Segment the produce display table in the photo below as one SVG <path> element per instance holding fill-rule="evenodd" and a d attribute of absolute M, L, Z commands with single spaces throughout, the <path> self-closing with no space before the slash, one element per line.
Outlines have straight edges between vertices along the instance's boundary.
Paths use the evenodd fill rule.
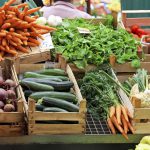
<path fill-rule="evenodd" d="M 13 144 L 49 144 L 59 143 L 60 144 L 92 144 L 109 143 L 119 144 L 122 143 L 139 143 L 139 142 L 143 136 L 146 136 L 142 134 L 136 134 L 134 135 L 129 135 L 129 139 L 128 141 L 121 136 L 123 135 L 44 135 L 28 136 L 10 137 L 0 137 L 0 145 Z"/>

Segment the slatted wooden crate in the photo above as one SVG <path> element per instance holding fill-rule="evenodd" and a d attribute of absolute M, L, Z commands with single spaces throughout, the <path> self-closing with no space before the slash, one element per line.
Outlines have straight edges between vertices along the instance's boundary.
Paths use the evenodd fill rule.
<path fill-rule="evenodd" d="M 24 97 L 21 92 L 21 87 L 19 86 L 16 88 L 16 92 L 18 100 L 17 107 L 17 111 L 15 112 L 0 112 L 0 136 L 17 136 L 24 135 L 25 133 L 25 111 L 27 107 L 26 106 L 26 102 L 24 98 Z M 2 68 L 2 74 L 4 79 L 10 78 L 18 84 L 18 81 L 17 76 L 15 71 L 15 67 L 9 62 L 11 61 L 6 60 L 0 63 L 0 67 Z"/>
<path fill-rule="evenodd" d="M 66 73 L 67 73 L 69 78 L 74 84 L 74 85 L 73 89 L 78 100 L 79 108 L 79 112 L 68 112 L 64 113 L 60 112 L 40 112 L 35 110 L 35 102 L 33 99 L 29 99 L 28 104 L 29 108 L 28 109 L 28 133 L 29 135 L 46 134 L 81 134 L 85 132 L 85 128 L 86 110 L 86 100 L 84 100 L 82 96 L 79 88 L 75 78 L 69 65 L 63 64 L 58 64 L 54 66 L 56 67 L 54 68 L 60 68 L 65 69 Z M 43 64 L 21 64 L 20 67 L 20 69 L 18 69 L 18 74 L 21 73 L 23 73 L 27 71 L 34 71 L 38 70 L 43 69 L 45 65 Z M 44 123 L 40 124 L 35 121 L 70 121 L 74 122 L 71 124 L 67 124 L 63 123 L 59 124 L 48 124 Z"/>

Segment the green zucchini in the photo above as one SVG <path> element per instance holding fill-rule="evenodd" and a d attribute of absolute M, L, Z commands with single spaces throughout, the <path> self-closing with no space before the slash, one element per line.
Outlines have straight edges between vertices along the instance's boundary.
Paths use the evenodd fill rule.
<path fill-rule="evenodd" d="M 28 97 L 34 92 L 30 90 L 25 90 L 24 93 L 26 99 L 28 102 Z"/>
<path fill-rule="evenodd" d="M 42 105 L 49 107 L 58 107 L 62 109 L 64 109 L 71 112 L 78 112 L 79 111 L 79 107 L 76 105 L 70 102 L 60 99 L 45 97 L 44 97 L 37 102 L 40 103 L 41 101 Z"/>
<path fill-rule="evenodd" d="M 43 112 L 69 112 L 65 110 L 57 107 L 47 107 L 43 109 Z"/>
<path fill-rule="evenodd" d="M 60 69 L 43 69 L 45 70 L 41 70 L 36 73 L 47 75 L 60 76 L 66 76 L 67 75 L 64 70 Z"/>
<path fill-rule="evenodd" d="M 55 81 L 57 81 L 57 79 L 63 80 L 64 81 L 68 81 L 69 80 L 68 77 L 62 76 L 54 76 L 44 75 L 33 72 L 27 72 L 25 73 L 24 74 L 24 78 L 47 78 L 51 79 Z"/>
<path fill-rule="evenodd" d="M 43 111 L 46 107 L 44 105 L 38 104 L 36 103 L 35 105 L 36 111 Z"/>
<path fill-rule="evenodd" d="M 49 85 L 55 88 L 53 89 L 56 91 L 65 91 L 63 92 L 67 91 L 71 90 L 69 89 L 72 88 L 74 84 L 72 83 L 74 82 L 68 81 L 57 82 L 47 79 L 43 78 L 45 79 L 31 78 L 26 78 L 21 81 L 28 81 L 44 84 Z"/>
<path fill-rule="evenodd" d="M 43 84 L 30 81 L 27 81 L 23 80 L 19 83 L 23 86 L 26 87 L 30 90 L 35 91 L 52 91 L 55 89 L 53 87 L 49 85 L 45 85 Z"/>
<path fill-rule="evenodd" d="M 56 92 L 53 91 L 49 92 L 36 92 L 31 94 L 30 97 L 31 98 L 37 101 L 43 97 L 47 97 L 54 98 L 63 99 L 70 102 L 74 103 L 78 103 L 77 102 L 76 96 L 70 93 L 64 92 Z"/>

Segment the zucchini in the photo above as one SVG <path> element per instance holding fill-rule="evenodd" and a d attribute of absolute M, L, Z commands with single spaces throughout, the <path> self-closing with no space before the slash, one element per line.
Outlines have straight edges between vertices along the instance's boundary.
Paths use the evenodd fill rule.
<path fill-rule="evenodd" d="M 73 85 L 73 82 L 69 81 L 56 82 L 48 79 L 44 79 L 32 78 L 26 78 L 21 81 L 28 81 L 44 84 L 49 85 L 55 88 L 53 89 L 56 91 L 69 91 L 72 86 L 73 88 L 74 83 Z"/>
<path fill-rule="evenodd" d="M 70 93 L 64 92 L 56 92 L 53 91 L 49 92 L 36 92 L 31 94 L 30 97 L 31 98 L 37 101 L 43 97 L 47 97 L 54 98 L 63 99 L 70 102 L 74 103 L 78 103 L 77 102 L 76 96 Z"/>
<path fill-rule="evenodd" d="M 47 107 L 43 109 L 43 112 L 69 112 L 65 110 L 57 107 Z"/>
<path fill-rule="evenodd" d="M 58 107 L 66 110 L 72 112 L 78 112 L 79 111 L 79 107 L 76 105 L 70 102 L 60 99 L 45 97 L 44 97 L 37 102 L 40 103 L 41 102 L 44 106 L 51 107 Z"/>
<path fill-rule="evenodd" d="M 65 76 L 49 76 L 49 75 L 42 75 L 42 74 L 39 74 L 34 72 L 27 72 L 24 74 L 24 78 L 49 78 L 49 79 L 52 79 L 52 80 L 57 81 L 58 78 L 59 81 L 61 80 L 62 81 L 63 80 L 63 81 L 67 81 L 69 80 L 68 77 L 65 77 Z M 60 80 L 59 79 L 60 79 Z"/>
<path fill-rule="evenodd" d="M 36 111 L 43 111 L 43 109 L 47 108 L 43 105 L 39 104 L 36 103 L 35 105 Z"/>
<path fill-rule="evenodd" d="M 26 99 L 28 102 L 28 97 L 34 92 L 30 90 L 25 90 L 24 93 Z"/>
<path fill-rule="evenodd" d="M 60 76 L 66 76 L 67 75 L 64 70 L 60 69 L 45 69 L 40 71 L 39 71 L 36 73 L 47 75 Z"/>
<path fill-rule="evenodd" d="M 49 85 L 45 85 L 43 84 L 30 81 L 21 80 L 23 81 L 20 82 L 21 85 L 26 87 L 30 90 L 35 91 L 52 91 L 55 89 L 53 87 Z"/>

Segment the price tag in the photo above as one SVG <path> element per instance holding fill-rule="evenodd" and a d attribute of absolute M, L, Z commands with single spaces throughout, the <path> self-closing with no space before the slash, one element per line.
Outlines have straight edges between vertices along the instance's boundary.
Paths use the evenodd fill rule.
<path fill-rule="evenodd" d="M 77 27 L 77 28 L 79 32 L 79 33 L 84 34 L 90 34 L 91 32 L 89 29 L 85 28 Z"/>
<path fill-rule="evenodd" d="M 44 40 L 38 38 L 38 39 L 40 42 L 41 43 L 39 47 L 40 47 L 41 50 L 52 49 L 54 49 L 54 47 L 50 33 L 46 33 L 48 34 L 43 34 L 42 36 Z"/>

